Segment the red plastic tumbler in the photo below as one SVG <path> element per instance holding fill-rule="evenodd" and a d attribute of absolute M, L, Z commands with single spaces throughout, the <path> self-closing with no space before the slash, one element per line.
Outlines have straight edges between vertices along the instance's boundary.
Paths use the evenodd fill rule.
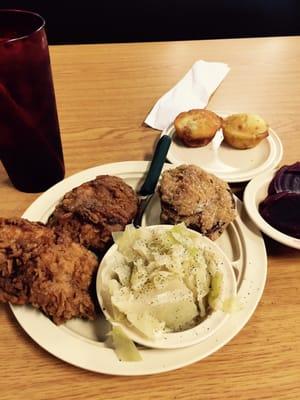
<path fill-rule="evenodd" d="M 64 163 L 51 69 L 46 35 L 44 30 L 45 22 L 43 18 L 37 14 L 31 12 L 15 10 L 0 10 L 0 158 L 14 186 L 18 189 L 25 192 L 39 192 L 43 191 L 64 178 Z"/>

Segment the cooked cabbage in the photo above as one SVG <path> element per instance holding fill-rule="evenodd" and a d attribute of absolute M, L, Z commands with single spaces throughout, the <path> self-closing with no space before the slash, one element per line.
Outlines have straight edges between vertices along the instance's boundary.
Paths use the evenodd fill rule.
<path fill-rule="evenodd" d="M 111 297 L 111 303 L 115 320 L 126 316 L 127 322 L 147 337 L 152 338 L 165 332 L 175 332 L 184 330 L 194 326 L 206 317 L 211 310 L 221 309 L 220 297 L 222 289 L 223 279 L 222 275 L 218 268 L 218 261 L 215 254 L 205 246 L 200 246 L 196 240 L 197 235 L 186 228 L 184 224 L 179 224 L 168 230 L 160 230 L 144 228 L 135 229 L 131 226 L 126 227 L 125 231 L 113 235 L 119 254 L 113 267 L 113 278 L 110 282 L 109 288 Z"/>
<path fill-rule="evenodd" d="M 112 329 L 110 334 L 112 339 L 113 345 L 116 353 L 120 361 L 141 361 L 142 359 L 141 355 L 140 354 L 133 341 L 127 337 L 120 327 L 118 327 L 114 326 Z"/>

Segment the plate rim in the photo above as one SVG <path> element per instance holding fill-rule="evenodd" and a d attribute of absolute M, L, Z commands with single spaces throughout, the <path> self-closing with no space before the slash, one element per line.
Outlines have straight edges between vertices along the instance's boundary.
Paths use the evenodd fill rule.
<path fill-rule="evenodd" d="M 263 239 L 259 231 L 243 211 L 242 203 L 238 200 L 239 215 L 235 221 L 240 220 L 240 229 L 248 233 L 247 245 L 255 243 L 255 247 L 259 246 L 261 260 L 258 267 L 255 263 L 255 259 L 246 259 L 247 263 L 252 266 L 248 270 L 250 276 L 243 280 L 239 290 L 243 296 L 250 296 L 249 292 L 253 291 L 251 301 L 245 303 L 245 308 L 229 315 L 226 323 L 216 332 L 207 339 L 197 345 L 182 349 L 164 350 L 153 349 L 141 350 L 143 361 L 136 363 L 123 363 L 119 361 L 113 351 L 102 344 L 82 337 L 76 334 L 68 334 L 65 327 L 59 328 L 40 312 L 29 307 L 10 305 L 13 314 L 25 332 L 41 347 L 54 356 L 72 365 L 91 371 L 110 375 L 133 376 L 150 375 L 169 371 L 184 367 L 200 360 L 215 352 L 228 343 L 233 337 L 237 335 L 249 320 L 254 312 L 262 296 L 267 276 L 267 256 Z M 148 161 L 127 161 L 123 162 L 106 164 L 87 169 L 70 176 L 57 184 L 41 195 L 27 208 L 22 217 L 27 218 L 35 209 L 35 205 L 45 207 L 45 199 L 56 197 L 56 203 L 67 190 L 93 178 L 98 174 L 113 173 L 125 174 L 131 172 L 142 176 L 150 165 Z M 56 342 L 50 344 L 41 337 L 40 330 L 33 327 L 30 318 L 38 321 L 45 325 L 46 335 Z M 165 164 L 165 168 L 175 168 L 173 164 Z M 74 359 L 74 347 L 77 352 Z M 69 346 L 64 345 L 67 339 Z M 246 223 L 241 219 L 246 217 Z M 210 345 L 211 340 L 215 345 Z M 205 349 L 201 348 L 205 343 Z M 155 362 L 153 367 L 153 358 Z"/>
<path fill-rule="evenodd" d="M 281 141 L 278 135 L 273 128 L 269 127 L 268 129 L 270 134 L 265 140 L 267 140 L 271 149 L 270 154 L 266 160 L 259 166 L 249 171 L 247 171 L 240 177 L 233 176 L 229 173 L 222 174 L 218 171 L 212 170 L 207 170 L 207 172 L 215 175 L 229 183 L 240 183 L 249 181 L 260 174 L 272 169 L 278 166 L 281 161 L 283 157 L 283 146 Z M 171 164 L 178 165 L 186 162 L 182 160 L 179 160 L 171 155 L 171 146 L 167 155 L 167 159 Z M 170 126 L 162 131 L 160 136 L 166 135 L 173 136 L 175 128 L 173 122 Z M 197 165 L 205 170 L 205 166 L 199 164 L 195 164 Z M 222 117 L 225 117 L 230 114 L 225 114 L 219 113 Z M 233 151 L 244 151 L 237 149 L 233 149 Z M 272 149 L 274 154 L 272 155 Z"/>
<path fill-rule="evenodd" d="M 243 199 L 246 210 L 249 216 L 260 230 L 268 236 L 274 240 L 289 247 L 300 250 L 300 239 L 298 239 L 281 232 L 268 223 L 260 214 L 256 203 L 257 199 L 257 195 L 259 190 L 263 189 L 267 190 L 267 188 L 278 169 L 275 169 L 259 175 L 249 182 L 246 187 L 244 192 Z"/>

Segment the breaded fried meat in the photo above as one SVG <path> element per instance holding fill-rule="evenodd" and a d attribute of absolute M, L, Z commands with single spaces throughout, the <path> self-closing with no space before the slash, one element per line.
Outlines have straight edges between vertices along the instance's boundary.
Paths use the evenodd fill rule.
<path fill-rule="evenodd" d="M 8 219 L 0 218 L 0 301 L 15 304 L 30 304 L 41 310 L 58 325 L 72 318 L 77 317 L 95 319 L 95 307 L 91 295 L 91 288 L 92 280 L 98 266 L 98 259 L 94 254 L 79 244 L 68 241 L 64 242 L 63 238 L 58 238 L 53 230 L 40 223 L 28 221 L 24 219 Z"/>
<path fill-rule="evenodd" d="M 30 222 L 24 219 L 10 219 L 0 218 L 0 301 L 4 302 L 8 301 L 15 304 L 25 304 L 28 300 L 30 292 L 30 277 L 27 273 L 28 266 L 37 256 L 43 252 L 46 247 L 51 246 L 55 239 L 54 232 L 40 223 Z"/>
<path fill-rule="evenodd" d="M 182 165 L 172 169 L 167 170 L 163 173 L 159 189 L 161 204 L 161 221 L 164 223 L 175 224 L 183 222 L 189 227 L 198 231 L 213 240 L 217 239 L 222 233 L 230 222 L 234 220 L 236 213 L 234 199 L 228 184 L 215 176 L 206 172 L 197 166 L 191 165 Z"/>
<path fill-rule="evenodd" d="M 125 226 L 131 222 L 137 212 L 138 200 L 134 190 L 119 177 L 106 175 L 102 175 L 89 182 L 84 183 L 66 194 L 57 206 L 53 213 L 50 217 L 47 225 L 55 229 L 55 231 L 59 236 L 68 237 L 73 241 L 80 243 L 97 254 L 101 256 L 112 241 L 111 232 L 124 230 Z"/>

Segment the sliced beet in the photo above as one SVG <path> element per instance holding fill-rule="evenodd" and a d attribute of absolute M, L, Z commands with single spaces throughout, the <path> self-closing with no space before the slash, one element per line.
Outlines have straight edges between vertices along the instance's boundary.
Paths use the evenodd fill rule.
<path fill-rule="evenodd" d="M 291 165 L 281 167 L 277 172 L 271 182 L 268 189 L 268 195 L 272 195 L 276 193 L 285 192 L 300 193 L 300 162 L 297 162 Z"/>
<path fill-rule="evenodd" d="M 293 193 L 286 191 L 278 193 L 276 193 L 268 196 L 259 206 L 259 211 L 263 218 L 272 226 L 280 231 L 296 238 L 300 238 L 300 193 Z"/>

